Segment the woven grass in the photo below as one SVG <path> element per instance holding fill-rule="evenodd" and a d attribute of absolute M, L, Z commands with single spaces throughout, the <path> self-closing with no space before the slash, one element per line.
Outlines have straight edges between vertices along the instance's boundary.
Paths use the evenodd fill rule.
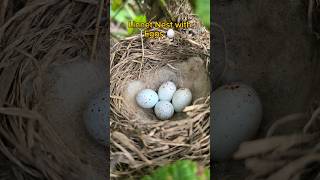
<path fill-rule="evenodd" d="M 204 165 L 209 165 L 210 161 L 210 134 L 209 130 L 210 118 L 210 95 L 193 100 L 193 104 L 185 108 L 186 118 L 178 120 L 172 120 L 160 121 L 155 118 L 151 117 L 138 116 L 135 111 L 126 106 L 124 95 L 128 83 L 134 80 L 139 80 L 147 73 L 154 72 L 163 67 L 169 67 L 175 69 L 173 64 L 178 64 L 185 61 L 192 56 L 200 56 L 204 62 L 203 64 L 208 71 L 209 60 L 209 34 L 207 30 L 194 36 L 190 36 L 186 33 L 176 33 L 174 40 L 165 39 L 152 39 L 143 37 L 143 34 L 134 36 L 120 41 L 111 48 L 110 73 L 110 89 L 111 97 L 110 102 L 111 110 L 110 119 L 111 141 L 111 158 L 113 162 L 117 164 L 112 170 L 111 177 L 125 177 L 145 174 L 147 168 L 149 169 L 181 159 L 192 159 L 197 161 Z"/>
<path fill-rule="evenodd" d="M 234 154 L 234 158 L 238 160 L 244 160 L 246 168 L 249 172 L 248 179 L 257 179 L 278 180 L 301 179 L 317 179 L 320 177 L 319 170 L 320 157 L 319 148 L 320 131 L 318 120 L 320 111 L 319 107 L 305 113 L 296 113 L 285 116 L 276 121 L 268 130 L 266 137 L 260 139 L 242 143 L 238 151 Z"/>
<path fill-rule="evenodd" d="M 86 176 L 91 177 L 90 171 L 84 159 L 80 159 L 77 155 L 73 153 L 54 130 L 47 119 L 46 114 L 42 114 L 40 104 L 43 94 L 45 83 L 42 78 L 45 73 L 49 71 L 52 65 L 68 63 L 74 61 L 81 55 L 86 55 L 94 59 L 94 52 L 97 47 L 98 35 L 97 28 L 101 19 L 97 17 L 99 6 L 98 1 L 91 0 L 63 1 L 52 0 L 40 1 L 19 1 L 19 8 L 9 1 L 2 1 L 1 8 L 0 46 L 1 50 L 0 55 L 0 148 L 1 168 L 0 179 L 85 179 Z M 131 141 L 135 141 L 137 133 L 130 134 L 133 127 L 140 124 L 124 124 L 130 118 L 130 112 L 121 111 L 121 115 L 115 112 L 120 111 L 121 101 L 115 97 L 122 97 L 116 94 L 112 97 L 111 107 L 112 113 L 111 126 L 114 134 L 120 142 L 119 146 L 112 146 L 113 155 L 120 151 L 116 147 L 130 148 L 130 155 L 138 165 L 131 166 L 135 163 L 130 163 L 128 167 L 123 166 L 129 161 L 119 160 L 120 164 L 114 174 L 121 175 L 135 174 L 147 166 L 151 168 L 175 159 L 187 158 L 200 160 L 204 164 L 209 164 L 209 96 L 194 101 L 194 105 L 189 107 L 187 112 L 189 118 L 183 121 L 168 123 L 162 122 L 152 123 L 153 127 L 157 126 L 165 128 L 168 135 L 169 130 L 180 130 L 188 134 L 191 129 L 194 136 L 188 138 L 184 136 L 180 144 L 169 140 L 165 141 L 174 144 L 162 152 L 166 155 L 156 157 L 161 161 L 156 161 L 154 152 L 145 153 L 136 146 L 130 146 Z M 112 73 L 117 65 L 122 71 L 116 72 L 126 78 L 131 78 L 137 74 L 131 72 L 143 72 L 147 66 L 160 67 L 166 63 L 158 60 L 169 59 L 173 61 L 179 61 L 196 54 L 202 57 L 208 66 L 208 53 L 209 47 L 208 32 L 205 32 L 205 40 L 200 38 L 191 38 L 183 36 L 175 42 L 160 42 L 154 41 L 152 46 L 147 40 L 143 46 L 141 36 L 135 36 L 120 42 L 117 46 L 118 50 L 111 62 Z M 137 59 L 143 59 L 143 63 L 137 65 L 126 59 L 127 64 L 119 63 L 118 55 L 128 53 Z M 140 131 L 150 131 L 151 125 Z M 179 7 L 175 13 L 179 14 L 183 8 Z M 114 85 L 110 89 L 114 93 Z M 173 59 L 173 54 L 179 56 Z M 175 48 L 176 44 L 182 48 Z M 188 130 L 181 129 L 187 126 Z M 195 127 L 190 129 L 191 124 Z M 113 145 L 117 142 L 112 140 Z M 179 133 L 174 131 L 173 135 Z M 143 58 L 138 58 L 142 54 Z M 159 135 L 156 131 L 154 135 Z"/>
<path fill-rule="evenodd" d="M 1 168 L 0 179 L 78 179 L 85 177 L 86 173 L 90 174 L 86 167 L 86 163 L 68 149 L 61 138 L 57 135 L 48 121 L 45 114 L 41 114 L 39 103 L 42 97 L 44 84 L 48 83 L 42 80 L 44 74 L 49 70 L 52 65 L 67 63 L 72 61 L 82 54 L 91 54 L 93 41 L 95 35 L 98 7 L 97 1 L 90 0 L 82 1 L 53 0 L 15 1 L 5 1 L 0 2 L 1 11 L 0 22 L 0 90 L 0 163 Z"/>

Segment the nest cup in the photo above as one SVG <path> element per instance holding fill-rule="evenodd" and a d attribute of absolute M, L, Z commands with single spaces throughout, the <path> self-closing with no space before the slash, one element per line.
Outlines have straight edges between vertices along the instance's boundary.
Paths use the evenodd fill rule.
<path fill-rule="evenodd" d="M 210 107 L 210 83 L 208 73 L 209 58 L 207 49 L 203 46 L 193 41 L 178 34 L 176 40 L 162 39 L 147 39 L 139 35 L 120 41 L 111 48 L 110 73 L 110 105 L 111 111 L 110 115 L 111 145 L 111 160 L 117 164 L 111 171 L 111 177 L 119 177 L 128 175 L 143 174 L 146 168 L 152 168 L 181 159 L 192 159 L 197 161 L 203 165 L 208 165 L 210 161 L 210 143 L 209 139 Z M 135 101 L 135 96 L 141 89 L 148 88 L 157 91 L 160 85 L 164 82 L 169 80 L 175 82 L 178 88 L 186 87 L 191 90 L 193 97 L 192 104 L 184 109 L 184 112 L 175 114 L 173 118 L 169 120 L 158 120 L 155 116 L 152 109 L 143 109 L 138 106 Z"/>

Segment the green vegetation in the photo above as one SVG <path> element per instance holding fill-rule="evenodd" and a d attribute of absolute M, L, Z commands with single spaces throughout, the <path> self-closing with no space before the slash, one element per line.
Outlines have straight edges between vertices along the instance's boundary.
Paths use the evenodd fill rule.
<path fill-rule="evenodd" d="M 112 0 L 110 9 L 111 23 L 112 24 L 111 29 L 111 33 L 114 37 L 121 38 L 134 34 L 141 32 L 137 29 L 128 28 L 127 25 L 128 21 L 145 22 L 147 18 L 145 13 L 142 9 L 142 5 L 140 0 Z M 194 11 L 199 17 L 205 26 L 210 30 L 210 0 L 190 0 L 193 7 Z M 158 0 L 159 8 L 166 5 L 165 0 Z M 168 16 L 168 11 L 164 13 Z"/>
<path fill-rule="evenodd" d="M 151 175 L 145 176 L 141 179 L 144 180 L 209 180 L 210 178 L 210 172 L 208 168 L 205 168 L 200 166 L 196 163 L 192 161 L 188 160 L 181 160 L 171 164 L 167 165 L 159 168 L 154 171 Z"/>
<path fill-rule="evenodd" d="M 209 30 L 210 28 L 210 0 L 194 0 L 192 4 L 194 5 L 194 10 L 195 12 L 201 20 L 204 26 L 205 25 Z"/>
<path fill-rule="evenodd" d="M 146 17 L 141 11 L 138 6 L 136 1 L 130 0 L 112 0 L 110 10 L 111 23 L 114 27 L 111 28 L 112 35 L 117 37 L 119 38 L 132 35 L 132 34 L 139 33 L 139 30 L 137 29 L 128 28 L 127 25 L 128 21 L 145 22 L 146 22 Z"/>

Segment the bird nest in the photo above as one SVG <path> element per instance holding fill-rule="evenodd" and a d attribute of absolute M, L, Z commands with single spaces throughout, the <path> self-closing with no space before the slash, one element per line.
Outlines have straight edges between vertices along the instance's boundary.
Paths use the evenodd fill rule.
<path fill-rule="evenodd" d="M 72 151 L 53 127 L 54 124 L 49 122 L 46 114 L 42 112 L 40 103 L 44 98 L 43 94 L 44 88 L 49 82 L 44 80 L 44 76 L 53 66 L 72 62 L 82 55 L 91 53 L 93 41 L 96 29 L 98 1 L 58 1 L 54 0 L 42 1 L 6 1 L 0 2 L 1 9 L 0 26 L 0 145 L 0 179 L 53 179 L 57 180 L 68 179 L 83 179 L 95 177 L 90 171 L 87 161 Z"/>
<path fill-rule="evenodd" d="M 145 38 L 142 34 L 122 40 L 117 43 L 111 48 L 110 73 L 110 125 L 111 172 L 111 177 L 119 177 L 142 173 L 147 169 L 166 164 L 179 159 L 192 159 L 197 161 L 203 165 L 208 165 L 210 161 L 210 134 L 209 130 L 210 118 L 210 83 L 208 70 L 209 62 L 209 34 L 205 29 L 202 33 L 195 36 L 190 36 L 184 33 L 177 31 L 174 39 L 162 38 L 164 39 L 153 39 Z M 137 106 L 135 102 L 135 96 L 140 89 L 147 88 L 157 90 L 162 83 L 169 80 L 175 82 L 178 87 L 186 87 L 190 89 L 193 94 L 193 103 L 185 108 L 182 113 L 177 113 L 171 120 L 158 120 L 151 110 L 145 110 Z"/>

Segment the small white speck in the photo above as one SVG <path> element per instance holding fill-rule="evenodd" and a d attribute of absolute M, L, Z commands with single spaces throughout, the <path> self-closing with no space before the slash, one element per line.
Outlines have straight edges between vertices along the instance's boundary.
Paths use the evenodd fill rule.
<path fill-rule="evenodd" d="M 173 38 L 175 33 L 173 29 L 169 29 L 167 32 L 167 37 L 172 38 Z"/>

